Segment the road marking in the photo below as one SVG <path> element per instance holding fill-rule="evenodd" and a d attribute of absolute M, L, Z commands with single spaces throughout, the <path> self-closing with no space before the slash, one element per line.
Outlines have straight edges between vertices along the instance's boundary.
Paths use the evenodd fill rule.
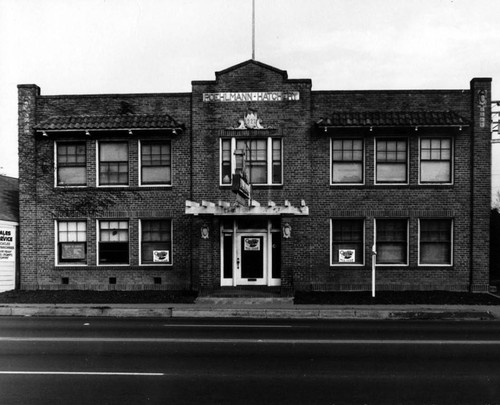
<path fill-rule="evenodd" d="M 295 326 L 289 325 L 263 325 L 241 324 L 243 325 L 235 324 L 212 324 L 214 325 L 209 324 L 205 325 L 206 324 L 163 324 L 164 327 L 180 327 L 211 328 L 291 328 Z"/>
<path fill-rule="evenodd" d="M 239 339 L 194 338 L 146 338 L 94 337 L 90 338 L 76 337 L 0 337 L 0 342 L 67 342 L 90 343 L 193 343 L 198 344 L 202 343 L 215 344 L 314 344 L 337 345 L 443 345 L 500 345 L 500 340 L 432 340 L 376 339 L 355 339 L 351 340 L 347 339 L 249 339 L 245 338 Z"/>
<path fill-rule="evenodd" d="M 110 376 L 164 376 L 166 373 L 149 373 L 127 372 L 78 372 L 56 371 L 0 371 L 0 375 L 87 375 Z"/>

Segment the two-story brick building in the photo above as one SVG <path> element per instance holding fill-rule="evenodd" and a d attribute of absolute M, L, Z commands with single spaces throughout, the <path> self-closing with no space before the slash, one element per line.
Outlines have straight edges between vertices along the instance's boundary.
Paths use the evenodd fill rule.
<path fill-rule="evenodd" d="M 474 78 L 466 90 L 338 91 L 313 91 L 311 79 L 289 79 L 285 71 L 251 60 L 216 73 L 216 80 L 192 82 L 192 92 L 181 93 L 44 96 L 36 85 L 19 85 L 21 289 L 193 289 L 205 293 L 222 289 L 258 288 L 288 294 L 295 290 L 367 290 L 371 289 L 372 260 L 376 260 L 377 289 L 486 291 L 488 287 L 490 182 L 490 108 L 491 78 Z"/>

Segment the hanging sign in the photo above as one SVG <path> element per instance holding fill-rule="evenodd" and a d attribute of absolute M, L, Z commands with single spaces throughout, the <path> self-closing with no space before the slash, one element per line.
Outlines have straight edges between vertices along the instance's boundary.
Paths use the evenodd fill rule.
<path fill-rule="evenodd" d="M 246 181 L 242 175 L 238 173 L 237 173 L 233 175 L 232 184 L 232 191 L 245 199 L 249 199 L 250 198 L 251 188 L 250 184 Z"/>

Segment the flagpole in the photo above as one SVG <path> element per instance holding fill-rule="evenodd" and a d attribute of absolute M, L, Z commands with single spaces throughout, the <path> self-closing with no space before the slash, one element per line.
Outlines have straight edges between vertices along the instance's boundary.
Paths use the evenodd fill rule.
<path fill-rule="evenodd" d="M 252 60 L 255 60 L 255 0 L 252 0 Z"/>

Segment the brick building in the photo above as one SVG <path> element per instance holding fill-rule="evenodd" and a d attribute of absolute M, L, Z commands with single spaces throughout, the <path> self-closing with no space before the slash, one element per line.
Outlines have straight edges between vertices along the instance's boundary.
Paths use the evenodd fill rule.
<path fill-rule="evenodd" d="M 193 81 L 191 93 L 83 95 L 44 96 L 36 85 L 19 85 L 19 109 L 21 289 L 194 289 L 203 294 L 222 289 L 261 289 L 289 294 L 294 290 L 370 290 L 372 261 L 376 259 L 377 289 L 486 291 L 488 287 L 490 186 L 490 109 L 491 78 L 475 78 L 467 89 L 453 90 L 352 91 L 313 91 L 311 79 L 289 79 L 285 71 L 251 60 L 216 73 L 216 80 Z"/>

